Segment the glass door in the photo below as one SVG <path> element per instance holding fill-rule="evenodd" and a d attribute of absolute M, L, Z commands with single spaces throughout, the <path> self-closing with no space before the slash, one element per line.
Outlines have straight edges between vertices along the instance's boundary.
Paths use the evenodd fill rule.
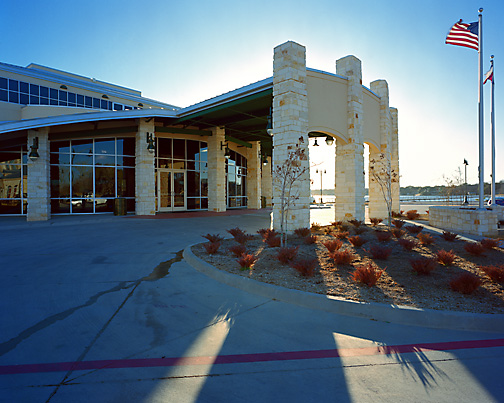
<path fill-rule="evenodd" d="M 186 172 L 183 170 L 176 170 L 160 169 L 158 172 L 158 211 L 163 212 L 183 211 L 187 209 L 186 186 Z"/>

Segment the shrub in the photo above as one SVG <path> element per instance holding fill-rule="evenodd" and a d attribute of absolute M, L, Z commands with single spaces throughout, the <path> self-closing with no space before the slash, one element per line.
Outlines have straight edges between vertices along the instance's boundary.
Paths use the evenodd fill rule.
<path fill-rule="evenodd" d="M 220 242 L 210 242 L 208 243 L 204 243 L 203 245 L 208 255 L 209 254 L 213 254 L 217 253 L 218 249 L 220 248 L 221 244 Z"/>
<path fill-rule="evenodd" d="M 265 238 L 265 243 L 270 247 L 280 247 L 281 243 L 281 238 L 277 235 L 273 236 L 271 236 L 266 239 Z"/>
<path fill-rule="evenodd" d="M 482 240 L 481 239 L 480 244 L 486 249 L 491 249 L 499 247 L 500 241 L 497 239 L 492 239 L 486 238 Z"/>
<path fill-rule="evenodd" d="M 483 272 L 489 276 L 492 281 L 500 283 L 504 283 L 504 265 L 496 266 L 491 265 L 493 266 L 484 266 L 480 267 L 480 268 Z"/>
<path fill-rule="evenodd" d="M 253 239 L 253 236 L 245 233 L 239 233 L 235 235 L 234 236 L 234 240 L 238 243 L 242 245 L 245 245 L 249 240 Z"/>
<path fill-rule="evenodd" d="M 268 228 L 269 229 L 262 229 L 257 232 L 262 236 L 264 242 L 266 242 L 266 240 L 272 237 L 280 236 L 278 235 L 280 234 L 276 231 Z"/>
<path fill-rule="evenodd" d="M 318 259 L 301 259 L 294 261 L 291 266 L 301 274 L 302 276 L 307 277 L 311 277 L 314 275 L 314 271 L 317 265 L 318 261 Z"/>
<path fill-rule="evenodd" d="M 450 266 L 454 261 L 456 257 L 452 250 L 448 251 L 444 250 L 440 250 L 436 252 L 437 261 L 443 265 L 448 266 Z"/>
<path fill-rule="evenodd" d="M 392 223 L 396 228 L 401 229 L 405 223 L 405 221 L 396 219 L 391 221 L 393 222 Z"/>
<path fill-rule="evenodd" d="M 430 245 L 434 243 L 434 238 L 429 234 L 427 234 L 419 233 L 417 237 L 422 245 Z"/>
<path fill-rule="evenodd" d="M 254 265 L 258 258 L 255 256 L 251 254 L 244 254 L 236 261 L 239 263 L 241 270 L 244 270 L 251 269 L 253 265 Z"/>
<path fill-rule="evenodd" d="M 347 238 L 351 244 L 355 247 L 360 247 L 367 242 L 367 240 L 362 238 L 358 235 L 355 236 Z"/>
<path fill-rule="evenodd" d="M 417 246 L 417 242 L 413 240 L 405 239 L 399 239 L 398 242 L 404 249 L 410 251 L 415 247 Z"/>
<path fill-rule="evenodd" d="M 297 228 L 299 229 L 295 229 L 294 232 L 299 238 L 303 238 L 308 236 L 309 234 L 310 236 L 310 228 Z"/>
<path fill-rule="evenodd" d="M 380 224 L 383 220 L 384 219 L 378 218 L 370 218 L 370 223 L 371 221 L 372 226 L 376 226 Z"/>
<path fill-rule="evenodd" d="M 393 236 L 398 239 L 402 238 L 405 234 L 406 232 L 404 230 L 397 228 L 393 228 L 391 232 L 392 232 Z"/>
<path fill-rule="evenodd" d="M 442 236 L 444 240 L 451 242 L 455 241 L 458 237 L 459 236 L 455 233 L 454 233 L 447 231 L 443 231 L 441 236 Z"/>
<path fill-rule="evenodd" d="M 327 249 L 329 252 L 333 252 L 340 249 L 343 243 L 341 240 L 337 239 L 333 240 L 330 240 L 322 243 Z"/>
<path fill-rule="evenodd" d="M 364 226 L 360 226 L 362 227 L 354 228 L 355 235 L 356 234 L 358 235 L 363 233 L 367 231 L 367 228 Z"/>
<path fill-rule="evenodd" d="M 246 248 L 244 245 L 240 244 L 238 245 L 234 245 L 230 247 L 229 246 L 229 251 L 238 258 L 239 257 L 246 253 Z"/>
<path fill-rule="evenodd" d="M 379 242 L 386 242 L 390 240 L 392 237 L 392 233 L 385 231 L 375 231 L 375 235 Z"/>
<path fill-rule="evenodd" d="M 378 245 L 372 245 L 369 250 L 365 251 L 370 254 L 374 259 L 382 260 L 386 260 L 389 257 L 392 252 L 392 248 L 388 248 Z"/>
<path fill-rule="evenodd" d="M 245 234 L 245 232 L 239 228 L 237 227 L 227 230 L 228 234 L 229 233 L 234 237 L 239 234 Z"/>
<path fill-rule="evenodd" d="M 466 242 L 465 246 L 464 244 L 464 249 L 469 253 L 472 255 L 477 256 L 481 256 L 485 250 L 485 248 L 479 243 Z"/>
<path fill-rule="evenodd" d="M 205 238 L 210 242 L 220 242 L 225 238 L 223 238 L 218 234 L 208 234 L 206 235 L 201 236 Z"/>
<path fill-rule="evenodd" d="M 410 263 L 413 269 L 417 274 L 422 275 L 429 275 L 431 271 L 435 269 L 437 265 L 437 261 L 435 259 L 422 257 L 423 258 L 413 259 L 415 260 L 410 260 Z"/>
<path fill-rule="evenodd" d="M 277 256 L 276 256 L 279 261 L 284 264 L 288 264 L 295 259 L 299 247 L 281 247 L 278 252 Z"/>
<path fill-rule="evenodd" d="M 405 226 L 405 228 L 410 234 L 415 235 L 419 234 L 423 229 L 423 227 L 415 225 L 408 225 L 410 226 Z"/>
<path fill-rule="evenodd" d="M 318 223 L 312 223 L 311 226 L 311 231 L 317 231 L 321 229 L 321 225 Z"/>
<path fill-rule="evenodd" d="M 304 237 L 303 242 L 307 245 L 311 245 L 317 242 L 318 237 L 316 236 L 318 235 L 312 235 Z"/>
<path fill-rule="evenodd" d="M 401 218 L 403 217 L 402 212 L 403 211 L 399 212 L 394 211 L 393 210 L 391 214 L 393 218 Z"/>
<path fill-rule="evenodd" d="M 370 263 L 366 266 L 358 266 L 352 275 L 354 281 L 364 284 L 368 286 L 374 286 L 377 282 L 381 276 L 384 270 L 377 270 L 377 268 Z"/>
<path fill-rule="evenodd" d="M 470 294 L 476 290 L 480 286 L 481 282 L 480 278 L 472 274 L 468 273 L 464 273 L 459 276 L 451 281 L 450 284 L 451 289 L 457 292 L 464 294 Z"/>
<path fill-rule="evenodd" d="M 331 222 L 331 226 L 338 227 L 341 225 L 342 225 L 342 221 L 333 221 L 335 222 Z"/>
<path fill-rule="evenodd" d="M 356 228 L 359 228 L 362 224 L 363 226 L 364 222 L 360 220 L 354 219 L 347 221 Z"/>
<path fill-rule="evenodd" d="M 420 214 L 418 214 L 417 210 L 410 210 L 406 212 L 406 218 L 409 220 L 415 220 L 419 218 L 420 218 Z"/>
<path fill-rule="evenodd" d="M 355 260 L 356 256 L 355 254 L 348 250 L 343 250 L 345 251 L 335 251 L 330 253 L 329 255 L 331 259 L 333 259 L 335 265 L 349 265 L 351 264 L 353 260 Z"/>
<path fill-rule="evenodd" d="M 346 239 L 348 237 L 349 233 L 348 231 L 342 231 L 335 233 L 334 236 L 339 239 L 342 240 L 342 239 Z"/>

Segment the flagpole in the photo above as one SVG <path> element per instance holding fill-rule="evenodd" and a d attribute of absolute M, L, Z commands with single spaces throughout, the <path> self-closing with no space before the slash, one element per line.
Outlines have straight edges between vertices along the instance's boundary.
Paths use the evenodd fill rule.
<path fill-rule="evenodd" d="M 496 204 L 495 197 L 495 124 L 494 101 L 494 90 L 495 80 L 494 59 L 494 55 L 491 55 L 491 67 L 492 71 L 491 90 L 491 141 L 492 164 L 491 187 L 491 204 L 494 205 Z"/>
<path fill-rule="evenodd" d="M 480 8 L 478 18 L 478 53 L 479 57 L 478 74 L 478 112 L 479 134 L 479 209 L 483 209 L 484 199 L 484 133 L 483 98 L 483 83 L 482 79 L 483 69 L 483 41 L 482 16 L 483 8 Z"/>

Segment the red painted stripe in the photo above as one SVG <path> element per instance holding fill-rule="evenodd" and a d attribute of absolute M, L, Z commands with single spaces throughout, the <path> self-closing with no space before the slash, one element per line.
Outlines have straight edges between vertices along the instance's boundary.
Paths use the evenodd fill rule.
<path fill-rule="evenodd" d="M 83 370 L 133 368 L 182 366 L 195 365 L 205 365 L 228 364 L 263 362 L 332 358 L 413 353 L 417 352 L 440 351 L 481 348 L 504 347 L 504 339 L 492 339 L 488 340 L 476 340 L 434 343 L 425 343 L 401 345 L 378 346 L 358 348 L 335 349 L 264 353 L 208 356 L 133 359 L 103 360 L 72 362 L 11 365 L 0 366 L 0 375 L 52 372 L 60 372 Z"/>

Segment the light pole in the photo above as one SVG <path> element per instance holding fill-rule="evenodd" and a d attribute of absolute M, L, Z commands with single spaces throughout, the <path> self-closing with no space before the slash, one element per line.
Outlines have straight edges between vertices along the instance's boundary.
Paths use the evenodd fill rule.
<path fill-rule="evenodd" d="M 467 190 L 467 168 L 468 162 L 465 158 L 463 164 L 464 162 L 465 174 L 465 192 L 463 204 L 466 205 L 468 205 Z"/>
<path fill-rule="evenodd" d="M 321 185 L 320 200 L 320 204 L 323 204 L 323 200 L 322 198 L 323 192 L 322 179 L 322 175 L 326 173 L 326 170 L 322 171 L 321 169 L 320 171 L 321 181 Z M 316 173 L 319 173 L 319 170 L 316 170 Z"/>

